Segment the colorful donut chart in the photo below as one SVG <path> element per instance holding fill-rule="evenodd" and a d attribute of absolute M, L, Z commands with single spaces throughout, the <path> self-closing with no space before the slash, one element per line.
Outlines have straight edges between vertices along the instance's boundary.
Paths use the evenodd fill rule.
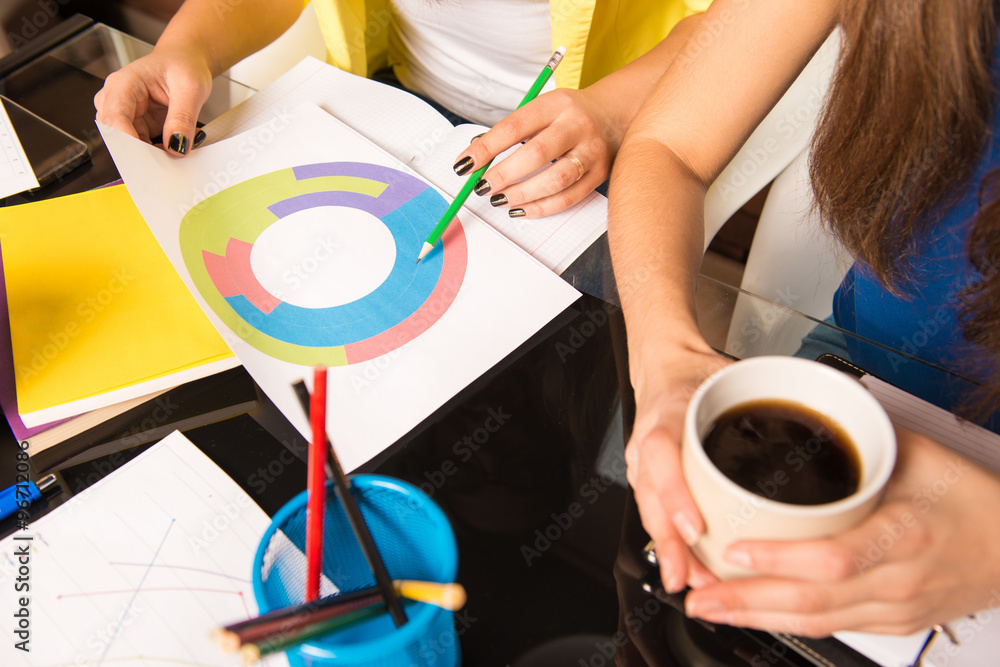
<path fill-rule="evenodd" d="M 443 315 L 455 300 L 465 275 L 469 248 L 459 220 L 450 225 L 439 246 L 418 264 L 414 263 L 426 235 L 449 205 L 430 185 L 413 176 L 389 167 L 355 162 L 335 162 L 306 165 L 277 171 L 249 179 L 210 196 L 190 209 L 182 220 L 179 237 L 183 260 L 198 290 L 217 316 L 244 341 L 271 357 L 302 365 L 340 366 L 364 362 L 393 351 L 423 333 Z M 251 252 L 260 235 L 273 224 L 290 214 L 316 207 L 347 207 L 370 214 L 373 224 L 384 224 L 393 237 L 396 253 L 391 272 L 377 288 L 353 302 L 323 308 L 308 308 L 286 302 L 268 291 L 252 272 Z"/>

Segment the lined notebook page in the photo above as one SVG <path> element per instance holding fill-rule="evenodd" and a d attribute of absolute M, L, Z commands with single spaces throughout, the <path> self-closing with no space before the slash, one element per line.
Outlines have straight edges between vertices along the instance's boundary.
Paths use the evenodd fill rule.
<path fill-rule="evenodd" d="M 471 195 L 464 205 L 540 262 L 557 273 L 561 272 L 607 230 L 607 198 L 593 191 L 585 199 L 563 212 L 540 219 L 509 218 L 506 208 L 494 208 L 489 201 L 489 193 L 485 196 Z M 437 158 L 425 160 L 421 174 L 453 197 L 469 177 L 457 177 L 452 168 L 454 157 L 467 147 L 474 136 L 484 131 L 481 126 L 464 125 L 456 127 L 437 145 Z M 516 147 L 500 155 L 494 163 L 516 150 Z"/>
<path fill-rule="evenodd" d="M 861 381 L 880 402 L 894 423 L 903 428 L 920 433 L 950 448 L 990 470 L 1000 473 L 1000 436 L 980 426 L 960 420 L 951 413 L 875 377 L 866 374 Z"/>
<path fill-rule="evenodd" d="M 453 126 L 432 107 L 407 92 L 341 71 L 314 58 L 308 57 L 271 84 L 206 126 L 207 143 L 228 137 L 254 126 L 271 123 L 281 128 L 284 113 L 305 102 L 314 103 L 402 162 L 450 196 L 457 194 L 467 177 L 457 177 L 451 169 L 455 159 L 474 137 L 488 129 L 478 125 Z M 487 198 L 471 195 L 465 206 L 555 273 L 560 273 L 607 229 L 607 201 L 602 195 L 594 193 L 567 211 L 538 220 L 510 219 L 505 209 L 494 209 Z"/>

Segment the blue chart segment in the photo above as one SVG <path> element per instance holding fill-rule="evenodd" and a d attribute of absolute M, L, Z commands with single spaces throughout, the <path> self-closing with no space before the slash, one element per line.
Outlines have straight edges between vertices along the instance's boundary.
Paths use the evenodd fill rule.
<path fill-rule="evenodd" d="M 272 357 L 307 365 L 321 363 L 330 366 L 358 363 L 386 354 L 423 333 L 441 317 L 457 296 L 467 265 L 468 249 L 461 223 L 451 224 L 439 250 L 414 263 L 426 235 L 447 208 L 447 201 L 426 183 L 409 174 L 388 167 L 356 162 L 333 162 L 299 166 L 255 177 L 218 193 L 191 209 L 181 222 L 180 241 L 184 260 L 198 289 L 217 315 L 241 338 Z M 383 224 L 392 236 L 395 252 L 390 273 L 374 290 L 349 303 L 323 307 L 309 307 L 293 304 L 268 291 L 254 273 L 250 258 L 259 237 L 271 225 L 294 214 L 320 207 L 340 207 L 358 210 L 370 217 L 370 224 Z"/>

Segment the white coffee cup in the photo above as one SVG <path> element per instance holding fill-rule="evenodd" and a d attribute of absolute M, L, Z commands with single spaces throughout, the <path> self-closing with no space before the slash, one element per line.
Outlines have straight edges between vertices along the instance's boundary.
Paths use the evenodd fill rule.
<path fill-rule="evenodd" d="M 726 548 L 734 542 L 745 540 L 803 540 L 834 535 L 858 523 L 874 509 L 893 470 L 896 458 L 896 442 L 893 427 L 882 406 L 858 381 L 843 372 L 818 362 L 793 357 L 765 356 L 735 362 L 709 377 L 696 391 L 687 410 L 683 433 L 682 464 L 688 487 L 700 511 L 706 527 L 705 533 L 692 550 L 705 566 L 722 580 L 754 574 L 723 559 Z M 701 446 L 704 438 L 721 414 L 739 405 L 760 400 L 772 400 L 798 404 L 831 420 L 854 445 L 860 461 L 860 477 L 857 490 L 845 498 L 824 504 L 806 505 L 778 502 L 742 487 L 718 469 Z M 773 484 L 785 479 L 775 470 L 776 476 L 767 482 Z"/>

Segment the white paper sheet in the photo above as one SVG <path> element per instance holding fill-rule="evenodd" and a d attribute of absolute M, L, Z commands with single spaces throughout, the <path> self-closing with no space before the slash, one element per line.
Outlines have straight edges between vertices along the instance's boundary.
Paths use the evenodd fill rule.
<path fill-rule="evenodd" d="M 347 73 L 308 56 L 267 87 L 206 126 L 207 144 L 227 137 L 277 116 L 282 108 L 291 108 L 306 101 L 316 104 L 416 171 L 443 191 L 454 197 L 469 176 L 457 177 L 452 169 L 454 160 L 474 136 L 488 129 L 478 125 L 463 125 L 455 127 L 432 107 L 413 95 L 393 87 Z M 540 219 L 511 219 L 504 209 L 492 208 L 487 197 L 471 195 L 465 206 L 556 273 L 561 273 L 607 229 L 607 199 L 599 194 L 593 193 L 582 201 L 563 212 Z M 495 164 L 517 147 L 495 159 Z"/>
<path fill-rule="evenodd" d="M 4 106 L 0 103 L 0 199 L 27 190 L 40 187 L 18 137 L 14 130 Z"/>
<path fill-rule="evenodd" d="M 920 433 L 956 451 L 967 458 L 995 472 L 1000 474 L 1000 436 L 980 426 L 960 419 L 951 413 L 871 375 L 864 375 L 861 381 L 883 406 L 896 426 Z"/>
<path fill-rule="evenodd" d="M 578 298 L 579 293 L 475 216 L 464 210 L 460 215 L 467 246 L 467 267 L 453 301 L 427 331 L 378 357 L 357 364 L 329 365 L 328 432 L 347 472 L 374 457 L 441 407 L 444 403 L 519 346 Z M 304 378 L 311 389 L 312 361 L 292 363 L 255 345 L 256 329 L 241 322 L 236 331 L 221 318 L 198 289 L 183 258 L 178 229 L 185 214 L 205 198 L 249 179 L 270 178 L 277 171 L 311 163 L 358 162 L 408 172 L 407 168 L 314 105 L 281 110 L 275 121 L 198 150 L 181 160 L 105 126 L 100 128 L 132 197 L 174 265 L 241 362 L 274 403 L 305 436 L 309 437 L 309 425 L 292 388 L 293 382 Z M 393 250 L 377 234 L 381 225 L 354 224 L 349 233 L 326 223 L 342 219 L 342 207 L 331 207 L 330 219 L 311 219 L 296 228 L 287 227 L 253 246 L 252 270 L 269 294 L 306 307 L 319 308 L 363 299 L 377 287 L 394 260 Z M 313 227 L 316 235 L 303 238 L 297 230 Z M 420 266 L 438 252 L 448 256 L 446 248 L 437 247 Z M 420 243 L 413 250 L 414 263 Z"/>
<path fill-rule="evenodd" d="M 0 606 L 8 620 L 0 625 L 0 663 L 5 666 L 58 667 L 66 665 L 132 665 L 150 667 L 185 665 L 240 665 L 239 656 L 225 655 L 208 639 L 211 629 L 252 617 L 257 611 L 250 581 L 254 554 L 270 519 L 236 483 L 177 431 L 49 514 L 0 542 Z M 29 653 L 14 648 L 23 638 L 13 634 L 19 595 L 29 597 Z M 29 591 L 14 591 L 20 563 L 16 554 L 26 544 Z M 275 667 L 288 664 L 282 653 L 263 663 Z"/>

